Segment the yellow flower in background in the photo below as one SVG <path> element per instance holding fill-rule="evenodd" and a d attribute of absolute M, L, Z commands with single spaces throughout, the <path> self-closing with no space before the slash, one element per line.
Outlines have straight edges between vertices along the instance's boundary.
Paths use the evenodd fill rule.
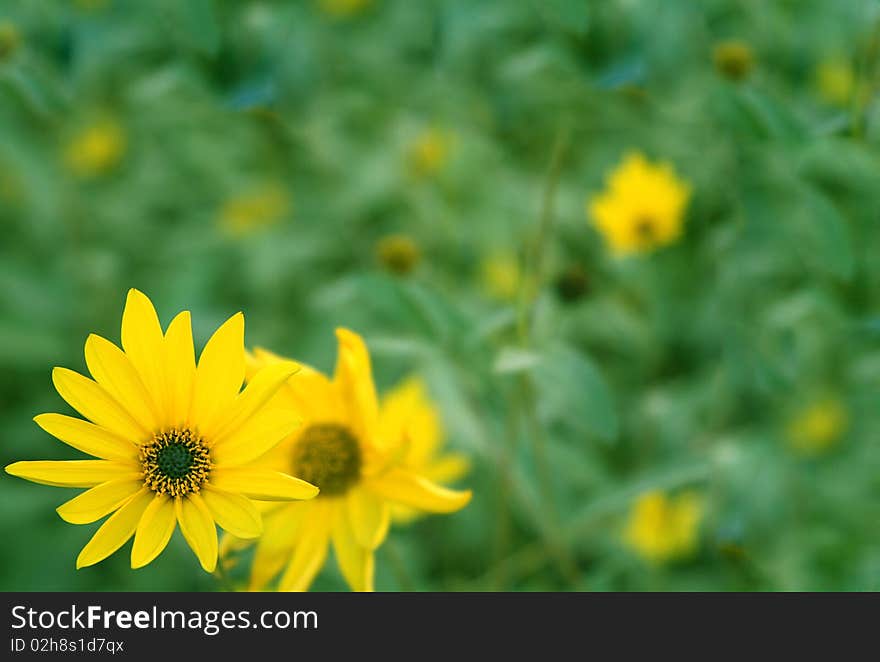
<path fill-rule="evenodd" d="M 103 120 L 84 128 L 69 142 L 64 151 L 64 161 L 69 170 L 75 175 L 85 178 L 94 177 L 108 172 L 120 162 L 126 150 L 126 140 L 124 132 L 121 126 L 112 120 Z"/>
<path fill-rule="evenodd" d="M 79 8 L 86 11 L 97 11 L 106 8 L 110 4 L 111 0 L 74 0 L 74 4 Z"/>
<path fill-rule="evenodd" d="M 738 81 L 746 78 L 754 67 L 754 57 L 751 47 L 742 41 L 734 40 L 728 40 L 715 45 L 713 52 L 713 61 L 717 71 L 730 80 Z"/>
<path fill-rule="evenodd" d="M 235 314 L 210 337 L 196 365 L 189 311 L 178 313 L 163 334 L 155 309 L 143 292 L 130 290 L 122 317 L 122 349 L 100 336 L 90 334 L 85 345 L 85 360 L 93 379 L 64 368 L 53 369 L 53 382 L 61 397 L 88 420 L 52 413 L 37 415 L 36 424 L 68 445 L 98 459 L 63 461 L 23 461 L 6 466 L 7 473 L 44 485 L 89 489 L 56 509 L 63 520 L 75 524 L 90 524 L 109 515 L 76 559 L 77 568 L 93 565 L 111 555 L 132 537 L 131 568 L 146 566 L 164 550 L 177 524 L 205 571 L 213 572 L 218 556 L 217 525 L 241 538 L 254 538 L 262 532 L 261 518 L 251 499 L 268 500 L 308 499 L 318 494 L 315 486 L 277 471 L 243 466 L 274 446 L 300 424 L 296 415 L 288 410 L 266 410 L 264 405 L 292 374 L 292 367 L 273 365 L 253 376 L 247 388 L 239 394 L 245 375 L 244 324 L 242 313 Z"/>
<path fill-rule="evenodd" d="M 788 424 L 787 435 L 789 443 L 793 450 L 805 455 L 816 455 L 828 450 L 838 443 L 847 430 L 849 423 L 849 416 L 843 404 L 839 400 L 828 398 L 814 402 L 799 412 Z"/>
<path fill-rule="evenodd" d="M 456 139 L 453 133 L 436 128 L 431 128 L 422 132 L 411 145 L 409 151 L 409 162 L 412 170 L 417 176 L 428 177 L 438 174 L 447 164 L 453 149 Z"/>
<path fill-rule="evenodd" d="M 519 260 L 513 253 L 497 253 L 489 256 L 484 260 L 481 266 L 481 278 L 483 290 L 491 297 L 503 301 L 510 301 L 515 300 L 520 290 L 523 279 Z"/>
<path fill-rule="evenodd" d="M 681 235 L 684 223 L 685 210 L 690 197 L 690 188 L 687 183 L 679 179 L 671 166 L 664 163 L 658 164 L 650 163 L 641 153 L 630 153 L 608 178 L 606 189 L 600 194 L 592 197 L 587 204 L 587 212 L 613 253 L 620 255 L 650 251 L 673 242 Z"/>
<path fill-rule="evenodd" d="M 821 62 L 816 69 L 815 76 L 816 88 L 820 97 L 828 104 L 840 106 L 848 106 L 852 100 L 856 87 L 856 78 L 854 70 L 850 62 L 843 57 L 834 57 Z"/>
<path fill-rule="evenodd" d="M 372 0 L 317 0 L 318 7 L 326 14 L 333 17 L 340 18 L 350 17 L 359 13 L 366 9 L 372 2 Z"/>
<path fill-rule="evenodd" d="M 424 382 L 419 377 L 409 377 L 382 397 L 379 413 L 379 437 L 403 448 L 401 465 L 436 483 L 446 485 L 463 477 L 471 469 L 467 457 L 457 453 L 443 453 L 444 432 L 439 412 L 435 404 L 430 399 Z M 397 522 L 404 523 L 411 521 L 422 514 L 418 510 L 399 505 L 393 505 L 391 511 L 392 518 Z"/>
<path fill-rule="evenodd" d="M 21 40 L 21 36 L 17 27 L 12 23 L 8 21 L 0 21 L 0 62 L 12 56 L 19 47 Z"/>
<path fill-rule="evenodd" d="M 670 497 L 661 492 L 653 491 L 641 495 L 634 504 L 624 535 L 624 540 L 634 551 L 650 562 L 661 563 L 689 556 L 696 550 L 698 543 L 699 526 L 703 509 L 699 498 L 694 493 L 685 493 L 675 497 Z"/>
<path fill-rule="evenodd" d="M 418 246 L 413 239 L 405 235 L 394 234 L 385 236 L 377 243 L 376 252 L 379 261 L 387 270 L 399 275 L 407 275 L 416 267 L 421 257 L 421 253 Z"/>
<path fill-rule="evenodd" d="M 291 205 L 290 197 L 286 189 L 277 182 L 268 182 L 251 190 L 232 198 L 225 203 L 220 213 L 220 226 L 228 233 L 235 236 L 241 236 L 253 233 L 276 223 L 289 213 Z"/>
<path fill-rule="evenodd" d="M 259 466 L 292 472 L 322 489 L 314 501 L 280 506 L 264 513 L 265 532 L 257 542 L 250 581 L 251 590 L 265 589 L 280 572 L 278 591 L 306 591 L 323 565 L 332 544 L 338 566 L 349 586 L 356 591 L 373 590 L 374 553 L 388 533 L 392 505 L 404 506 L 425 512 L 450 513 L 462 508 L 470 501 L 470 491 L 455 491 L 439 486 L 403 461 L 410 449 L 399 439 L 381 439 L 380 417 L 368 351 L 360 336 L 343 328 L 336 330 L 339 345 L 336 369 L 333 378 L 258 348 L 254 350 L 251 367 L 284 366 L 300 368 L 273 401 L 276 407 L 291 407 L 302 415 L 305 426 L 257 462 Z"/>

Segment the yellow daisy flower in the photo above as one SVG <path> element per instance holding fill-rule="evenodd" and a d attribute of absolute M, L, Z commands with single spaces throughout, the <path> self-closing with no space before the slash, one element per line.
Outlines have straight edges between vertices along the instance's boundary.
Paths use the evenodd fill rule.
<path fill-rule="evenodd" d="M 826 398 L 814 402 L 802 410 L 789 422 L 787 431 L 789 444 L 793 450 L 804 455 L 817 455 L 828 450 L 838 443 L 847 430 L 849 423 L 848 411 L 839 400 L 832 398 Z"/>
<path fill-rule="evenodd" d="M 470 469 L 469 459 L 458 453 L 441 454 L 444 437 L 444 432 L 439 412 L 435 404 L 430 400 L 424 382 L 416 377 L 410 377 L 382 397 L 379 413 L 379 438 L 390 441 L 394 445 L 399 445 L 406 450 L 401 458 L 401 465 L 438 484 L 449 484 L 464 476 Z M 422 514 L 417 510 L 400 505 L 391 505 L 392 520 L 401 523 L 411 522 Z"/>
<path fill-rule="evenodd" d="M 514 253 L 494 253 L 485 258 L 480 267 L 480 275 L 482 288 L 489 297 L 502 301 L 514 301 L 521 289 L 523 279 L 519 261 Z"/>
<path fill-rule="evenodd" d="M 669 497 L 661 492 L 653 491 L 644 494 L 638 498 L 632 510 L 624 535 L 625 543 L 649 562 L 660 563 L 686 557 L 694 552 L 698 544 L 699 525 L 702 518 L 703 507 L 700 500 L 694 493 L 685 493 L 675 497 Z"/>
<path fill-rule="evenodd" d="M 318 0 L 317 3 L 322 12 L 330 16 L 337 18 L 344 18 L 353 16 L 365 10 L 372 2 L 372 0 Z"/>
<path fill-rule="evenodd" d="M 442 171 L 449 159 L 455 143 L 455 137 L 453 133 L 436 128 L 431 128 L 422 132 L 410 147 L 409 152 L 409 160 L 412 171 L 417 175 L 423 177 L 433 176 Z"/>
<path fill-rule="evenodd" d="M 106 119 L 86 127 L 76 135 L 68 144 L 64 153 L 64 161 L 66 166 L 74 175 L 84 178 L 94 177 L 106 173 L 116 166 L 124 154 L 126 147 L 126 138 L 122 127 L 114 121 Z"/>
<path fill-rule="evenodd" d="M 648 162 L 642 154 L 632 153 L 626 157 L 618 168 L 610 174 L 605 191 L 591 198 L 587 204 L 587 212 L 613 252 L 618 255 L 649 251 L 673 242 L 681 235 L 684 222 L 684 214 L 690 195 L 690 187 L 677 177 L 672 167 L 667 164 L 656 165 Z"/>
<path fill-rule="evenodd" d="M 717 71 L 730 80 L 738 81 L 746 78 L 754 67 L 754 55 L 752 49 L 747 43 L 736 40 L 730 40 L 716 44 L 712 53 L 713 61 Z"/>
<path fill-rule="evenodd" d="M 178 313 L 163 334 L 154 306 L 144 294 L 132 288 L 128 294 L 122 320 L 122 349 L 98 335 L 90 335 L 85 344 L 85 360 L 93 379 L 59 366 L 53 370 L 52 379 L 61 397 L 88 421 L 52 412 L 35 417 L 38 425 L 61 441 L 97 459 L 62 461 L 23 461 L 6 466 L 7 473 L 44 485 L 89 489 L 56 509 L 65 522 L 88 525 L 110 514 L 76 559 L 77 568 L 89 566 L 111 555 L 132 537 L 131 568 L 146 566 L 164 550 L 177 524 L 206 572 L 215 570 L 218 545 L 215 524 L 239 537 L 252 538 L 262 533 L 261 518 L 251 499 L 269 500 L 309 499 L 319 492 L 313 485 L 280 472 L 243 466 L 274 446 L 300 424 L 295 412 L 276 408 L 269 410 L 264 406 L 295 370 L 290 366 L 271 366 L 252 377 L 246 390 L 239 392 L 245 376 L 244 323 L 241 312 L 228 319 L 208 340 L 196 365 L 189 311 Z"/>
<path fill-rule="evenodd" d="M 220 212 L 220 224 L 223 230 L 232 236 L 241 236 L 248 235 L 272 225 L 289 213 L 291 205 L 290 195 L 280 183 L 274 182 L 267 182 L 261 185 L 228 200 L 223 206 Z"/>
<path fill-rule="evenodd" d="M 815 73 L 815 83 L 818 93 L 822 100 L 831 105 L 846 106 L 850 104 L 856 89 L 857 78 L 853 67 L 847 59 L 838 56 L 826 59 L 818 64 Z"/>
<path fill-rule="evenodd" d="M 380 418 L 368 351 L 361 337 L 347 329 L 336 330 L 339 346 L 336 369 L 332 379 L 304 365 L 286 384 L 286 388 L 275 397 L 276 403 L 294 407 L 304 417 L 304 427 L 254 464 L 292 472 L 322 489 L 319 497 L 309 502 L 280 506 L 264 514 L 265 532 L 257 542 L 249 588 L 261 591 L 280 573 L 278 591 L 306 591 L 325 562 L 331 541 L 340 570 L 350 587 L 357 591 L 373 591 L 374 552 L 382 543 L 389 529 L 391 505 L 402 505 L 422 511 L 445 513 L 455 512 L 470 502 L 470 491 L 455 491 L 439 486 L 401 461 L 409 451 L 405 445 L 381 438 Z M 253 356 L 253 367 L 296 364 L 257 347 Z"/>

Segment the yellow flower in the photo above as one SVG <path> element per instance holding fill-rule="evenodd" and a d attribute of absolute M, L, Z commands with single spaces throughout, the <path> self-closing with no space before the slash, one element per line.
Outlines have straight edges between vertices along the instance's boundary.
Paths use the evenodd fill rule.
<path fill-rule="evenodd" d="M 822 99 L 831 105 L 846 106 L 851 102 L 856 86 L 856 77 L 852 66 L 846 59 L 838 57 L 825 60 L 818 65 L 815 75 L 817 91 Z"/>
<path fill-rule="evenodd" d="M 848 427 L 848 414 L 842 403 L 834 399 L 828 398 L 813 403 L 798 413 L 789 423 L 787 431 L 788 441 L 794 450 L 805 455 L 814 455 L 819 454 L 833 447 L 841 438 Z"/>
<path fill-rule="evenodd" d="M 13 23 L 6 21 L 0 21 L 0 62 L 1 62 L 14 54 L 20 44 L 21 38 L 20 34 L 17 28 Z"/>
<path fill-rule="evenodd" d="M 87 127 L 77 134 L 67 146 L 64 153 L 64 161 L 71 172 L 80 177 L 86 178 L 93 177 L 106 173 L 118 164 L 124 154 L 126 147 L 126 140 L 122 128 L 112 120 L 103 120 Z"/>
<path fill-rule="evenodd" d="M 481 266 L 481 278 L 484 291 L 491 297 L 503 301 L 509 301 L 514 300 L 519 292 L 522 282 L 522 276 L 519 262 L 515 255 L 508 253 L 496 253 L 486 257 Z"/>
<path fill-rule="evenodd" d="M 470 468 L 467 458 L 460 454 L 450 453 L 441 454 L 444 437 L 444 432 L 438 409 L 428 396 L 426 387 L 422 380 L 411 376 L 383 396 L 379 410 L 378 437 L 404 449 L 401 459 L 401 465 L 438 484 L 449 484 L 464 476 Z M 417 510 L 399 505 L 393 505 L 391 511 L 392 519 L 400 523 L 410 522 L 421 515 Z"/>
<path fill-rule="evenodd" d="M 341 573 L 354 591 L 373 590 L 374 551 L 381 545 L 389 529 L 391 506 L 401 505 L 421 511 L 448 513 L 462 509 L 470 499 L 470 491 L 455 491 L 439 486 L 402 461 L 409 449 L 397 439 L 382 439 L 379 414 L 368 351 L 360 336 L 343 328 L 336 331 L 339 346 L 336 369 L 332 379 L 304 365 L 276 398 L 276 406 L 292 406 L 304 417 L 304 427 L 259 461 L 259 465 L 292 472 L 322 489 L 319 497 L 310 502 L 284 505 L 264 514 L 265 533 L 257 542 L 249 588 L 261 591 L 280 573 L 278 591 L 306 591 L 325 562 L 331 541 Z M 259 348 L 254 350 L 252 367 L 296 364 Z"/>
<path fill-rule="evenodd" d="M 271 225 L 278 221 L 290 210 L 290 198 L 287 192 L 279 183 L 269 182 L 233 198 L 226 202 L 220 213 L 220 226 L 231 235 L 240 236 L 249 234 Z"/>
<path fill-rule="evenodd" d="M 754 55 L 748 44 L 735 40 L 717 43 L 713 50 L 713 61 L 717 71 L 727 78 L 737 81 L 746 78 L 754 66 Z"/>
<path fill-rule="evenodd" d="M 692 493 L 685 493 L 677 497 L 668 497 L 660 492 L 648 492 L 638 498 L 632 510 L 624 535 L 625 542 L 642 557 L 651 562 L 660 563 L 686 557 L 694 552 L 698 543 L 699 524 L 702 517 L 702 506 L 698 497 Z"/>
<path fill-rule="evenodd" d="M 395 274 L 402 275 L 409 274 L 419 262 L 420 252 L 418 245 L 409 237 L 405 235 L 395 234 L 383 237 L 377 244 L 376 251 L 379 260 L 384 267 Z"/>
<path fill-rule="evenodd" d="M 614 172 L 608 177 L 606 190 L 588 200 L 587 212 L 613 252 L 618 255 L 649 251 L 673 242 L 681 235 L 684 222 L 684 214 L 690 195 L 690 187 L 677 177 L 672 167 L 667 164 L 656 165 L 649 162 L 640 153 L 632 153 L 627 156 Z"/>
<path fill-rule="evenodd" d="M 431 128 L 422 132 L 410 147 L 409 160 L 412 170 L 417 176 L 428 177 L 438 174 L 445 166 L 448 161 L 455 142 L 455 137 L 452 133 L 435 128 Z"/>
<path fill-rule="evenodd" d="M 318 0 L 319 7 L 323 12 L 332 17 L 341 18 L 349 17 L 357 14 L 364 10 L 371 4 L 372 0 Z"/>
<path fill-rule="evenodd" d="M 308 499 L 318 494 L 315 486 L 280 472 L 243 466 L 281 441 L 300 423 L 294 412 L 279 409 L 265 410 L 265 404 L 293 373 L 289 366 L 272 366 L 254 376 L 245 390 L 239 393 L 245 375 L 244 324 L 242 313 L 235 314 L 211 336 L 196 366 L 189 311 L 176 315 L 163 335 L 153 304 L 143 293 L 133 289 L 129 292 L 122 320 L 122 349 L 100 336 L 90 334 L 85 345 L 86 364 L 94 379 L 61 367 L 53 369 L 53 383 L 61 396 L 88 421 L 52 412 L 35 417 L 36 424 L 71 447 L 100 459 L 17 462 L 6 467 L 7 473 L 44 485 L 89 489 L 56 509 L 64 521 L 85 525 L 110 515 L 79 554 L 76 568 L 93 565 L 113 553 L 134 536 L 131 558 L 132 569 L 147 565 L 164 550 L 177 524 L 206 572 L 215 570 L 218 545 L 215 524 L 239 537 L 252 538 L 262 533 L 261 518 L 251 499 L 274 500 Z"/>

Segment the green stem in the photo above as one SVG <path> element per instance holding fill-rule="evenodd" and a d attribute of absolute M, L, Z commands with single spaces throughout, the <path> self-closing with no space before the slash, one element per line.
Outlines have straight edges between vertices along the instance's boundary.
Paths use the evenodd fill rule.
<path fill-rule="evenodd" d="M 877 65 L 880 60 L 880 18 L 875 23 L 874 28 L 862 53 L 861 61 L 857 64 L 856 79 L 852 94 L 851 107 L 852 118 L 851 123 L 851 133 L 853 138 L 858 139 L 864 138 L 865 130 L 865 112 L 876 82 L 878 71 Z"/>
<path fill-rule="evenodd" d="M 518 328 L 519 342 L 524 349 L 532 345 L 535 303 L 544 285 L 546 259 L 555 220 L 555 200 L 566 153 L 570 142 L 571 129 L 569 122 L 563 122 L 557 132 L 552 151 L 542 198 L 537 230 L 525 254 L 525 272 L 519 305 Z M 578 579 L 578 571 L 561 534 L 559 519 L 555 504 L 550 463 L 547 456 L 547 443 L 538 415 L 535 388 L 531 374 L 525 371 L 519 378 L 518 398 L 527 435 L 531 442 L 540 497 L 546 508 L 550 535 L 547 542 L 564 576 L 574 584 Z"/>
<path fill-rule="evenodd" d="M 415 589 L 415 584 L 405 564 L 396 544 L 389 539 L 385 544 L 383 548 L 391 565 L 396 578 L 399 590 L 403 592 L 413 592 Z"/>

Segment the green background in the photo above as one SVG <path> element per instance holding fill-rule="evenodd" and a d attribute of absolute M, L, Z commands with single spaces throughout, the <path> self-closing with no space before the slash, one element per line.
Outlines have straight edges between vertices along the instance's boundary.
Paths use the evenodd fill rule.
<path fill-rule="evenodd" d="M 0 463 L 77 456 L 31 422 L 38 412 L 69 411 L 50 385 L 51 366 L 85 370 L 81 346 L 90 331 L 117 341 L 125 292 L 136 286 L 152 297 L 164 324 L 180 309 L 192 310 L 198 346 L 229 314 L 245 311 L 247 340 L 331 370 L 335 353 L 334 326 L 346 325 L 367 337 L 380 391 L 412 372 L 424 375 L 443 414 L 450 447 L 471 455 L 473 502 L 463 511 L 395 530 L 376 556 L 378 590 L 880 590 L 880 135 L 876 101 L 880 2 L 866 0 L 446 1 L 375 0 L 352 17 L 331 17 L 315 2 L 65 2 L 10 0 L 0 6 L 0 19 L 17 27 L 21 42 L 0 59 Z M 76 572 L 74 558 L 97 526 L 68 526 L 53 510 L 76 492 L 32 484 L 3 474 L 0 479 L 0 590 L 214 590 L 178 533 L 166 553 L 144 570 L 128 568 L 128 547 L 97 566 Z M 585 218 L 584 202 L 627 151 L 670 162 L 694 190 L 683 240 L 653 254 L 615 260 Z M 620 541 L 632 500 L 648 489 L 697 491 L 705 505 L 698 551 L 689 558 L 661 566 L 647 564 Z M 785 443 L 786 420 L 818 394 L 832 394 L 846 406 L 850 425 L 837 446 L 813 459 L 794 455 Z M 104 115 L 115 117 L 127 139 L 122 160 L 102 176 L 80 179 L 64 167 L 63 149 L 79 128 Z M 267 182 L 281 183 L 291 204 L 276 224 L 241 237 L 224 232 L 216 220 L 227 201 Z M 509 251 L 538 279 L 536 297 L 503 302 L 486 295 L 480 276 L 485 257 Z M 816 91 L 815 67 L 834 56 L 852 64 L 863 95 L 842 106 L 825 103 Z M 430 126 L 456 135 L 448 160 L 436 176 L 413 176 L 408 147 Z M 405 233 L 419 245 L 423 259 L 406 278 L 382 269 L 375 243 L 389 233 Z M 725 38 L 743 40 L 754 52 L 755 70 L 742 82 L 728 81 L 713 69 L 712 48 Z M 573 264 L 586 272 L 589 292 L 574 303 L 558 297 L 553 281 Z M 345 588 L 331 562 L 314 588 Z"/>

